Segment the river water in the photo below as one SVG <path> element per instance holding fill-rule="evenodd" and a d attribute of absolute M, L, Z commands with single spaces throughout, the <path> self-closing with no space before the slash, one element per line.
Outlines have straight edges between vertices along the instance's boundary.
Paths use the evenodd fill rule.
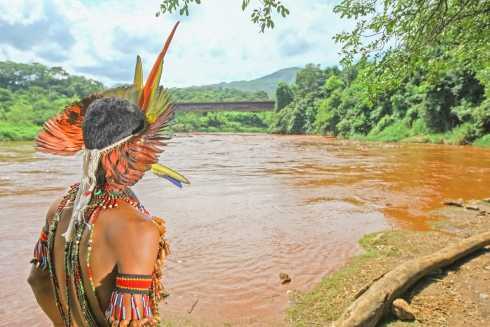
<path fill-rule="evenodd" d="M 238 134 L 183 134 L 173 138 L 160 161 L 182 172 L 191 180 L 192 185 L 181 190 L 153 176 L 146 176 L 134 189 L 147 208 L 166 219 L 173 254 L 168 259 L 165 280 L 170 296 L 162 307 L 163 315 L 184 321 L 191 320 L 219 325 L 227 322 L 233 325 L 263 325 L 282 324 L 288 303 L 287 290 L 308 290 L 326 274 L 336 269 L 359 251 L 357 241 L 363 234 L 387 228 L 429 229 L 427 221 L 437 218 L 428 213 L 446 198 L 474 199 L 490 196 L 490 151 L 469 147 L 437 145 L 358 143 L 313 136 L 285 136 Z M 49 326 L 48 322 L 36 305 L 26 282 L 32 249 L 41 227 L 48 204 L 62 193 L 68 185 L 79 180 L 80 158 L 63 158 L 34 153 L 31 143 L 0 143 L 0 261 L 1 285 L 0 326 Z M 288 273 L 292 279 L 291 284 L 281 286 L 278 275 L 282 272 Z"/>

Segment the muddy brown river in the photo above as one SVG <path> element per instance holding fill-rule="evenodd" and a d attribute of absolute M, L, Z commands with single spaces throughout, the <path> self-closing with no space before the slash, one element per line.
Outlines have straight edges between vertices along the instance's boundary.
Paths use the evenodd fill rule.
<path fill-rule="evenodd" d="M 185 174 L 193 184 L 181 190 L 153 176 L 146 176 L 134 189 L 147 208 L 166 219 L 173 254 L 168 258 L 165 281 L 170 295 L 162 306 L 162 315 L 183 322 L 192 321 L 214 325 L 283 325 L 288 302 L 287 290 L 306 290 L 312 287 L 326 274 L 338 268 L 360 250 L 356 242 L 363 234 L 387 228 L 429 229 L 428 221 L 436 218 L 429 213 L 446 198 L 472 199 L 490 197 L 490 151 L 471 147 L 435 145 L 359 143 L 312 136 L 283 136 L 240 134 L 188 134 L 175 136 L 160 160 Z M 33 246 L 41 228 L 48 204 L 79 178 L 80 158 L 64 158 L 34 153 L 31 143 L 0 143 L 0 262 L 1 284 L 0 326 L 50 326 L 37 306 L 26 282 Z M 290 284 L 281 286 L 278 275 L 287 272 L 293 280 Z"/>

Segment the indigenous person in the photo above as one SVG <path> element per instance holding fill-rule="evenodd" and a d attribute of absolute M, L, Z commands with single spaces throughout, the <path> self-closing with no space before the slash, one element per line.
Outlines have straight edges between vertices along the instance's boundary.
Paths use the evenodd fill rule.
<path fill-rule="evenodd" d="M 159 84 L 165 55 L 177 26 L 177 22 L 156 61 L 144 85 L 142 81 L 142 63 L 138 55 L 133 86 L 114 89 L 90 96 L 67 107 L 61 114 L 47 121 L 37 139 L 37 150 L 58 155 L 73 155 L 81 151 L 83 155 L 83 168 L 81 181 L 71 186 L 65 195 L 51 205 L 48 211 L 45 224 L 34 250 L 33 266 L 28 280 L 39 305 L 55 326 L 156 326 L 159 320 L 158 303 L 162 297 L 161 268 L 169 249 L 164 238 L 165 228 L 163 219 L 150 216 L 130 189 L 149 170 L 179 186 L 189 181 L 178 173 L 157 163 L 159 154 L 163 151 L 165 137 L 162 133 L 173 114 L 167 93 Z"/>

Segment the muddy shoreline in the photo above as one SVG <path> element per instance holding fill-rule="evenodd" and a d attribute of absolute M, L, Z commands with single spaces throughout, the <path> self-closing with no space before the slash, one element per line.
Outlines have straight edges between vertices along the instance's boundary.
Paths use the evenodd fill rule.
<path fill-rule="evenodd" d="M 346 265 L 336 272 L 327 276 L 315 287 L 307 293 L 294 293 L 294 304 L 288 312 L 288 323 L 295 326 L 328 326 L 353 301 L 356 294 L 370 282 L 401 263 L 419 256 L 427 255 L 459 240 L 490 230 L 490 201 L 467 201 L 463 207 L 456 205 L 460 201 L 454 201 L 448 205 L 442 205 L 432 213 L 442 218 L 432 223 L 430 231 L 415 231 L 395 229 L 365 235 L 360 241 L 363 250 L 361 254 L 351 259 Z M 398 321 L 395 317 L 387 317 L 380 326 L 400 327 L 410 326 L 490 326 L 490 247 L 487 248 L 457 262 L 446 269 L 436 271 L 424 278 L 405 293 L 404 298 L 410 303 L 417 320 L 411 323 Z"/>

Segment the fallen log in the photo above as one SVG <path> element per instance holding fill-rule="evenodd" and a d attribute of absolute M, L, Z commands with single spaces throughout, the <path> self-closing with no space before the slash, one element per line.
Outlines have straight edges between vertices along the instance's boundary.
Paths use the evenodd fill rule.
<path fill-rule="evenodd" d="M 409 288 L 426 275 L 432 271 L 449 265 L 462 258 L 478 250 L 490 245 L 490 232 L 485 232 L 463 240 L 457 243 L 444 248 L 430 255 L 408 261 L 400 265 L 377 280 L 360 296 L 346 309 L 338 320 L 334 322 L 333 327 L 372 327 L 376 326 L 380 319 L 391 310 L 393 301 L 398 298 Z"/>

